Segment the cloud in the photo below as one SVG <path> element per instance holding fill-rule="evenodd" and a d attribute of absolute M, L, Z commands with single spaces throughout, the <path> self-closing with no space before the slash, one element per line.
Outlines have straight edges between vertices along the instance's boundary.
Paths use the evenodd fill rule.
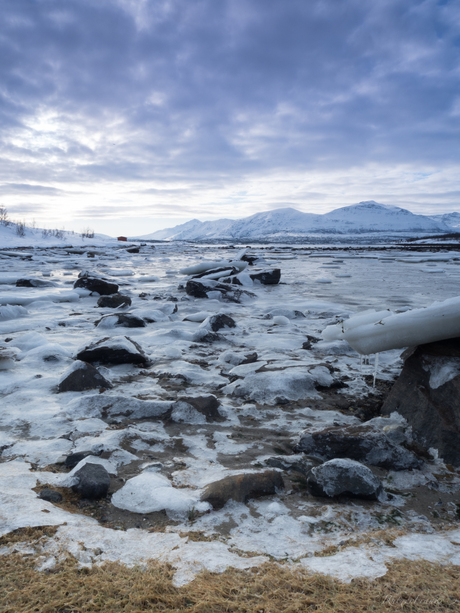
<path fill-rule="evenodd" d="M 32 184 L 22 184 L 10 183 L 6 184 L 0 185 L 0 195 L 9 194 L 27 194 L 34 195 L 57 196 L 65 195 L 67 191 L 51 187 Z"/>
<path fill-rule="evenodd" d="M 63 197 L 82 186 L 96 194 L 109 216 L 114 203 L 105 193 L 119 190 L 129 201 L 137 191 L 139 208 L 145 212 L 149 197 L 162 200 L 158 206 L 187 210 L 187 202 L 180 204 L 174 199 L 192 197 L 193 216 L 200 193 L 207 213 L 232 199 L 233 185 L 245 186 L 288 173 L 297 184 L 310 176 L 323 178 L 293 195 L 293 187 L 280 178 L 274 199 L 266 203 L 303 203 L 313 199 L 324 207 L 343 183 L 333 183 L 339 173 L 355 177 L 343 195 L 346 200 L 366 185 L 369 164 L 386 169 L 392 166 L 434 171 L 458 165 L 459 160 L 460 98 L 458 48 L 459 4 L 434 0 L 342 0 L 291 0 L 285 3 L 274 0 L 97 0 L 60 1 L 3 0 L 0 28 L 0 180 L 12 186 L 53 185 L 40 195 Z M 247 206 L 260 211 L 266 199 L 247 199 Z M 67 200 L 70 210 L 80 216 L 76 200 Z M 211 191 L 218 199 L 209 201 Z M 390 203 L 396 192 L 389 192 Z"/>

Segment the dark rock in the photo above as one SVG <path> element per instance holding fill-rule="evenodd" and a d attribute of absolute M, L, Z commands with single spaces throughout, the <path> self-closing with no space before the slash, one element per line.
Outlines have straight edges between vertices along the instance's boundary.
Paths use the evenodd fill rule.
<path fill-rule="evenodd" d="M 226 327 L 229 328 L 236 328 L 236 322 L 230 317 L 224 314 L 216 314 L 218 315 L 213 315 L 208 318 L 203 322 L 202 326 L 207 328 L 208 326 L 214 333 L 221 329 Z"/>
<path fill-rule="evenodd" d="M 39 498 L 46 501 L 54 503 L 58 503 L 62 501 L 62 495 L 58 492 L 54 490 L 47 488 L 43 490 L 39 493 Z"/>
<path fill-rule="evenodd" d="M 243 285 L 238 276 L 233 276 L 231 277 L 227 277 L 222 279 L 222 282 L 228 284 L 232 284 L 241 286 Z"/>
<path fill-rule="evenodd" d="M 320 342 L 321 339 L 318 338 L 310 335 L 307 335 L 307 341 L 303 342 L 302 349 L 307 350 L 311 350 L 314 343 Z"/>
<path fill-rule="evenodd" d="M 280 281 L 281 273 L 280 269 L 269 269 L 271 270 L 266 270 L 255 273 L 249 273 L 250 278 L 254 281 L 258 281 L 265 285 L 278 284 Z"/>
<path fill-rule="evenodd" d="M 406 354 L 406 360 L 400 376 L 393 386 L 382 407 L 382 414 L 387 415 L 396 411 L 404 417 L 412 428 L 414 441 L 426 449 L 433 448 L 437 449 L 441 458 L 447 463 L 460 467 L 460 338 L 422 345 Z M 454 375 L 458 367 L 459 374 L 444 382 L 440 374 L 450 366 Z"/>
<path fill-rule="evenodd" d="M 274 468 L 278 468 L 287 472 L 295 471 L 302 474 L 308 476 L 313 468 L 322 463 L 321 460 L 311 459 L 302 454 L 298 454 L 294 455 L 281 455 L 273 456 L 264 461 L 266 465 Z"/>
<path fill-rule="evenodd" d="M 98 388 L 103 388 L 110 389 L 114 386 L 104 377 L 103 377 L 95 367 L 86 362 L 80 362 L 77 368 L 72 371 L 68 376 L 59 383 L 57 388 L 59 393 L 71 391 L 75 392 Z"/>
<path fill-rule="evenodd" d="M 191 296 L 197 298 L 208 298 L 208 294 L 211 292 L 218 292 L 222 299 L 229 302 L 240 303 L 243 297 L 251 298 L 255 298 L 254 294 L 246 290 L 237 289 L 234 285 L 221 283 L 211 280 L 206 280 L 198 281 L 193 279 L 187 280 L 186 289 L 186 293 Z"/>
<path fill-rule="evenodd" d="M 104 338 L 91 344 L 78 352 L 76 358 L 80 360 L 92 363 L 97 362 L 104 364 L 133 364 L 144 367 L 151 365 L 150 360 L 138 343 L 126 336 L 119 336 L 121 337 Z"/>
<path fill-rule="evenodd" d="M 213 394 L 208 396 L 188 397 L 182 397 L 178 398 L 178 401 L 182 401 L 187 403 L 192 406 L 206 417 L 207 422 L 220 422 L 226 419 L 220 414 L 218 409 L 220 405 L 219 401 Z"/>
<path fill-rule="evenodd" d="M 403 447 L 392 443 L 382 431 L 373 425 L 361 424 L 349 426 L 332 426 L 316 431 L 310 432 L 306 431 L 301 434 L 299 442 L 294 449 L 298 452 L 302 451 L 325 460 L 330 460 L 336 458 L 346 458 L 367 464 L 393 470 L 406 470 L 410 468 L 419 468 L 422 463 L 414 454 Z"/>
<path fill-rule="evenodd" d="M 223 507 L 229 499 L 239 502 L 246 502 L 250 499 L 270 495 L 276 494 L 277 490 L 284 488 L 284 483 L 281 474 L 277 471 L 268 470 L 264 472 L 243 474 L 229 476 L 208 485 L 205 489 L 200 500 L 210 503 L 214 509 L 219 509 Z"/>
<path fill-rule="evenodd" d="M 260 259 L 259 256 L 255 256 L 247 254 L 244 254 L 241 258 L 242 261 L 246 261 L 251 266 L 258 260 Z"/>
<path fill-rule="evenodd" d="M 131 305 L 132 301 L 130 297 L 117 293 L 109 296 L 102 296 L 98 299 L 97 304 L 98 307 L 106 308 L 110 308 L 127 307 Z"/>
<path fill-rule="evenodd" d="M 83 288 L 88 290 L 92 292 L 96 292 L 101 295 L 110 295 L 118 293 L 119 286 L 115 284 L 103 279 L 98 277 L 92 276 L 87 272 L 82 272 L 77 280 L 74 284 L 73 288 Z"/>
<path fill-rule="evenodd" d="M 113 314 L 107 315 L 96 321 L 95 324 L 97 326 L 102 322 L 109 317 L 115 317 L 118 319 L 114 325 L 118 327 L 137 328 L 142 327 L 146 327 L 146 322 L 141 318 L 137 316 L 130 313 L 115 313 Z"/>
<path fill-rule="evenodd" d="M 135 254 L 139 253 L 140 248 L 138 247 L 132 247 L 134 248 L 130 248 L 126 249 L 127 252 L 133 254 Z"/>
<path fill-rule="evenodd" d="M 193 342 L 198 343 L 211 343 L 219 341 L 222 342 L 222 341 L 227 342 L 227 339 L 223 335 L 213 332 L 211 332 L 203 328 L 196 331 L 193 336 Z"/>
<path fill-rule="evenodd" d="M 25 278 L 16 280 L 16 287 L 26 287 L 30 288 L 45 287 L 55 287 L 58 285 L 55 283 L 50 281 L 46 281 L 38 279 L 28 279 Z"/>
<path fill-rule="evenodd" d="M 368 467 L 358 462 L 347 459 L 333 459 L 317 467 L 312 468 L 308 481 L 308 485 L 312 494 L 316 496 L 327 497 L 331 498 L 342 495 L 370 500 L 378 500 L 379 496 L 383 490 L 381 482 L 372 472 Z"/>
<path fill-rule="evenodd" d="M 249 354 L 245 354 L 245 358 L 239 363 L 241 364 L 248 364 L 257 362 L 258 358 L 258 354 L 255 352 Z"/>
<path fill-rule="evenodd" d="M 78 483 L 72 487 L 72 490 L 80 494 L 83 499 L 96 500 L 106 496 L 110 485 L 110 477 L 108 472 L 102 465 L 98 464 L 86 463 L 83 467 L 76 472 L 74 476 L 78 478 Z"/>
<path fill-rule="evenodd" d="M 189 280 L 186 285 L 186 293 L 191 296 L 197 298 L 207 298 L 207 292 L 209 289 L 205 287 L 202 283 L 195 281 Z"/>
<path fill-rule="evenodd" d="M 66 457 L 64 464 L 66 468 L 72 469 L 76 466 L 77 466 L 80 461 L 89 456 L 94 455 L 96 455 L 91 451 L 83 451 L 81 452 L 73 453 Z"/>

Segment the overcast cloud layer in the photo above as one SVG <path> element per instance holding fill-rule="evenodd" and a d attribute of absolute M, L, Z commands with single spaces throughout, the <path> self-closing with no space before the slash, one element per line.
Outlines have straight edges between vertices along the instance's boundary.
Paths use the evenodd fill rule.
<path fill-rule="evenodd" d="M 151 232 L 174 219 L 178 223 L 189 218 L 234 217 L 285 206 L 317 213 L 370 198 L 425 214 L 460 210 L 460 1 L 352 0 L 0 0 L 0 202 L 7 206 L 11 216 L 77 229 L 89 221 L 100 231 Z"/>

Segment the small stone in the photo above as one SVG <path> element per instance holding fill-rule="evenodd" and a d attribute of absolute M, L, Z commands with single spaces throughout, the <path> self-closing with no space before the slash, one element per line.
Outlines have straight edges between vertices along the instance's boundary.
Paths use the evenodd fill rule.
<path fill-rule="evenodd" d="M 39 493 L 39 498 L 46 501 L 54 503 L 58 503 L 62 501 L 62 495 L 58 492 L 54 490 L 48 488 L 43 490 Z"/>
<path fill-rule="evenodd" d="M 98 464 L 87 463 L 73 475 L 79 479 L 78 483 L 72 487 L 72 490 L 80 494 L 82 498 L 90 500 L 96 500 L 104 497 L 107 495 L 110 484 L 110 477 L 108 472 L 102 465 Z"/>
<path fill-rule="evenodd" d="M 66 457 L 64 464 L 67 468 L 72 469 L 76 466 L 77 466 L 80 461 L 89 456 L 94 454 L 93 452 L 88 450 L 89 451 L 84 451 L 71 454 L 70 455 Z"/>
<path fill-rule="evenodd" d="M 131 305 L 132 301 L 130 297 L 118 293 L 107 296 L 101 296 L 97 302 L 97 306 L 103 308 L 112 308 L 127 307 Z"/>
<path fill-rule="evenodd" d="M 77 280 L 74 284 L 73 288 L 83 288 L 88 290 L 92 292 L 96 292 L 101 295 L 109 295 L 118 293 L 119 286 L 115 284 L 101 278 L 92 276 L 87 272 L 82 272 Z"/>
<path fill-rule="evenodd" d="M 81 361 L 73 367 L 73 369 L 58 385 L 58 393 L 73 391 L 82 391 L 99 388 L 111 389 L 113 386 L 110 381 L 103 377 L 95 367 L 86 362 Z"/>

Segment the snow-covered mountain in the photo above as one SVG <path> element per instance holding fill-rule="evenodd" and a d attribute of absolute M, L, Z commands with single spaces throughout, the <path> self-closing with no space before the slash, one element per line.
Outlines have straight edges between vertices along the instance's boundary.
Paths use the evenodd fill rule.
<path fill-rule="evenodd" d="M 430 216 L 433 220 L 442 222 L 454 230 L 458 230 L 460 227 L 460 213 L 456 212 L 440 215 L 436 215 Z"/>
<path fill-rule="evenodd" d="M 138 238 L 144 239 L 181 240 L 234 239 L 259 239 L 293 237 L 311 234 L 332 234 L 343 235 L 373 233 L 443 233 L 455 231 L 454 222 L 460 226 L 460 213 L 455 213 L 439 216 L 416 215 L 405 209 L 377 203 L 373 201 L 366 201 L 350 206 L 339 208 L 322 215 L 301 212 L 291 208 L 284 208 L 256 214 L 239 220 L 230 220 L 226 219 L 202 222 L 194 220 L 176 227 L 162 230 Z"/>

